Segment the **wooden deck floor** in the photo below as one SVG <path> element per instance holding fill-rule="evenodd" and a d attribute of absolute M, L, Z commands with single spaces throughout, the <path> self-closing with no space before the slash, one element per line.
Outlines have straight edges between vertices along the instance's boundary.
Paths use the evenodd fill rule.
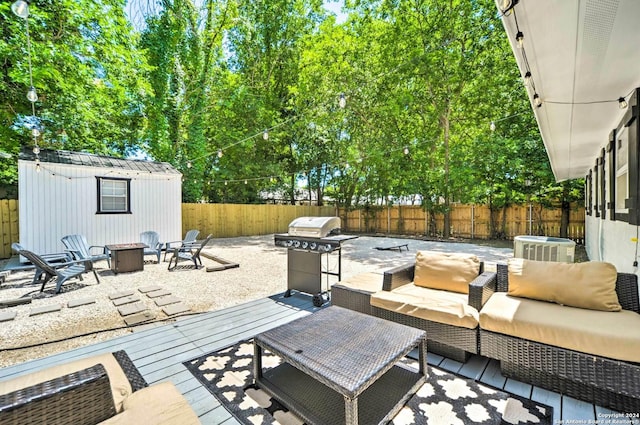
<path fill-rule="evenodd" d="M 169 324 L 139 328 L 131 334 L 47 357 L 0 369 L 0 381 L 60 362 L 121 349 L 127 352 L 148 383 L 172 381 L 184 395 L 200 418 L 203 424 L 219 424 L 230 425 L 238 423 L 198 381 L 187 371 L 182 362 L 222 348 L 266 330 L 319 310 L 312 306 L 311 298 L 302 294 L 295 293 L 287 299 L 281 294 L 217 311 L 190 316 Z M 472 356 L 465 364 L 435 355 L 429 354 L 429 363 L 519 395 L 550 405 L 554 407 L 554 423 L 569 419 L 580 421 L 572 423 L 594 423 L 599 414 L 612 411 L 503 377 L 497 362 L 478 356 Z"/>

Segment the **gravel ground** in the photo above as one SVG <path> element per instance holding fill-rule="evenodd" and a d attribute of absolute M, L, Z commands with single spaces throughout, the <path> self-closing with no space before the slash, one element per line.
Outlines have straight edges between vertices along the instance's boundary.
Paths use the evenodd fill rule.
<path fill-rule="evenodd" d="M 0 312 L 17 311 L 15 320 L 3 322 L 0 328 L 0 368 L 97 342 L 135 331 L 136 327 L 126 327 L 123 319 L 109 298 L 109 294 L 133 289 L 161 323 L 176 319 L 167 317 L 153 301 L 136 290 L 141 287 L 155 285 L 167 290 L 190 308 L 192 313 L 216 310 L 280 293 L 287 289 L 287 250 L 273 246 L 273 235 L 213 240 L 203 252 L 240 264 L 239 268 L 207 273 L 206 268 L 220 264 L 202 256 L 204 268 L 196 270 L 183 261 L 176 270 L 169 272 L 166 263 L 145 263 L 144 271 L 116 275 L 108 269 L 106 261 L 96 263 L 100 280 L 98 285 L 92 274 L 84 274 L 84 280 L 65 284 L 60 294 L 54 294 L 55 285 L 49 284 L 43 293 L 39 292 L 40 285 L 32 285 L 33 271 L 13 272 L 0 287 L 0 300 L 32 296 L 32 303 L 0 310 Z M 512 257 L 512 246 L 498 247 L 465 243 L 440 242 L 369 236 L 361 236 L 342 244 L 342 278 L 369 271 L 380 271 L 413 261 L 417 250 L 431 250 L 474 253 L 491 268 L 491 263 Z M 62 305 L 61 311 L 33 316 L 28 316 L 32 308 L 53 304 Z M 407 242 L 410 251 L 379 251 L 374 247 L 394 245 Z M 67 308 L 68 301 L 95 297 L 95 303 L 74 308 Z M 337 255 L 329 255 L 329 269 L 337 272 Z"/>

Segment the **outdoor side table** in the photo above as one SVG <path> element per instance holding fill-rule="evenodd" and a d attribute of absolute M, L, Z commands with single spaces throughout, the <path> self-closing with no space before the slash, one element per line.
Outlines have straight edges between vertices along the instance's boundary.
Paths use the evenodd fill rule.
<path fill-rule="evenodd" d="M 111 270 L 115 273 L 141 271 L 144 269 L 144 249 L 147 245 L 140 243 L 127 243 L 123 244 L 118 244 L 106 245 L 106 247 L 111 253 Z"/>
<path fill-rule="evenodd" d="M 310 424 L 334 425 L 344 423 L 349 425 L 362 424 L 386 424 L 426 380 L 426 333 L 421 330 L 335 306 L 331 307 L 257 335 L 254 339 L 254 373 L 256 384 Z M 283 363 L 271 369 L 262 371 L 262 352 L 263 348 L 282 358 Z M 419 372 L 398 362 L 416 346 L 419 352 Z"/>

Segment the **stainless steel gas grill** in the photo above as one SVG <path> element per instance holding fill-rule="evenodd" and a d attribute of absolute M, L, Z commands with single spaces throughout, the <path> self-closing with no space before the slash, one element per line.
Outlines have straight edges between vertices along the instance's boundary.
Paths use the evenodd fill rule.
<path fill-rule="evenodd" d="M 288 288 L 284 297 L 290 297 L 292 289 L 314 295 L 314 305 L 322 305 L 325 301 L 323 294 L 328 292 L 328 275 L 336 276 L 341 280 L 341 245 L 344 241 L 356 238 L 356 236 L 340 235 L 340 217 L 300 217 L 289 223 L 289 230 L 287 234 L 275 234 L 274 241 L 276 246 L 288 248 Z M 329 270 L 329 254 L 337 254 L 337 273 Z M 327 291 L 322 291 L 322 275 L 327 275 Z M 322 254 L 326 254 L 326 268 L 322 267 Z"/>

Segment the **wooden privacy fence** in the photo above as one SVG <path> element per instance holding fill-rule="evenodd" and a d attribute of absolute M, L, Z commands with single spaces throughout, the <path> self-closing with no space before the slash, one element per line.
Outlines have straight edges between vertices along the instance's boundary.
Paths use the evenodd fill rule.
<path fill-rule="evenodd" d="M 259 235 L 287 232 L 289 223 L 299 216 L 341 216 L 343 232 L 375 233 L 438 236 L 442 235 L 444 220 L 442 214 L 430 216 L 419 206 L 398 206 L 353 210 L 337 209 L 333 206 L 283 205 L 203 204 L 182 204 L 182 222 L 183 234 L 190 229 L 199 229 L 202 238 L 211 233 L 217 238 Z M 524 234 L 559 236 L 561 212 L 559 208 L 549 209 L 535 206 L 513 206 L 499 213 L 498 223 L 504 223 L 504 237 L 509 238 Z M 490 211 L 486 205 L 453 205 L 451 217 L 451 236 L 485 239 L 490 237 Z M 18 200 L 0 200 L 0 258 L 8 258 L 12 255 L 11 244 L 19 241 Z M 569 228 L 569 237 L 579 243 L 584 243 L 584 209 L 575 205 L 571 209 Z"/>
<path fill-rule="evenodd" d="M 0 200 L 0 258 L 8 258 L 12 255 L 11 244 L 19 241 L 18 200 Z"/>
<path fill-rule="evenodd" d="M 419 206 L 391 206 L 347 211 L 340 208 L 339 213 L 342 220 L 342 228 L 345 233 L 352 232 L 421 235 L 436 237 L 443 235 L 444 218 L 442 214 L 431 215 Z M 503 237 L 509 239 L 519 235 L 530 235 L 560 236 L 561 208 L 548 209 L 538 205 L 516 205 L 497 212 L 495 222 Z M 455 204 L 451 208 L 450 234 L 454 237 L 485 239 L 492 237 L 490 222 L 491 213 L 488 206 L 478 205 Z M 579 243 L 584 243 L 585 214 L 584 208 L 572 204 L 569 218 L 568 237 Z"/>
<path fill-rule="evenodd" d="M 182 204 L 182 222 L 183 234 L 189 229 L 199 229 L 201 238 L 211 233 L 216 237 L 228 237 L 262 235 L 274 233 L 286 233 L 290 222 L 300 216 L 336 216 L 337 212 L 335 206 L 281 205 L 255 205 L 233 204 Z"/>

